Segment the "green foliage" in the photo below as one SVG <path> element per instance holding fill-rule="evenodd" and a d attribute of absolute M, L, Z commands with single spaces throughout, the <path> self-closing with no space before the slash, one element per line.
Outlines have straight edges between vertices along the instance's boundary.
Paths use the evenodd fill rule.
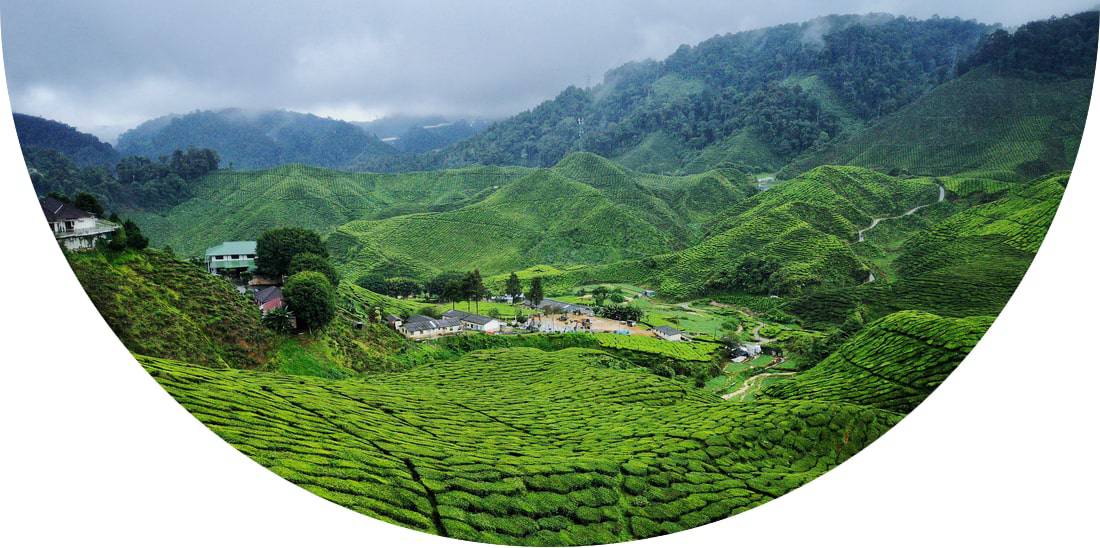
<path fill-rule="evenodd" d="M 310 252 L 302 252 L 292 257 L 287 273 L 291 275 L 306 271 L 310 271 L 322 273 L 330 282 L 334 287 L 340 284 L 340 277 L 334 268 L 326 257 L 316 253 Z"/>
<path fill-rule="evenodd" d="M 504 294 L 514 299 L 518 298 L 522 293 L 521 283 L 516 272 L 511 272 L 505 285 Z"/>
<path fill-rule="evenodd" d="M 636 306 L 628 304 L 621 304 L 613 303 L 597 307 L 596 313 L 600 316 L 620 321 L 641 321 L 645 313 Z"/>
<path fill-rule="evenodd" d="M 937 87 L 907 107 L 862 130 L 810 152 L 784 169 L 780 176 L 789 177 L 824 164 L 858 165 L 887 172 L 895 170 L 930 176 L 963 175 L 1012 181 L 1027 180 L 1041 173 L 1070 168 L 1075 158 L 1091 95 L 1092 77 L 1061 81 L 1010 74 L 999 74 L 990 67 L 980 67 Z"/>
<path fill-rule="evenodd" d="M 707 218 L 752 192 L 748 178 L 732 169 L 686 177 L 662 177 L 631 172 L 603 158 L 589 154 L 573 154 L 552 169 L 536 171 L 504 185 L 477 202 L 452 211 L 405 215 L 379 220 L 350 222 L 339 227 L 327 240 L 337 262 L 346 265 L 344 272 L 357 277 L 369 273 L 427 279 L 443 271 L 464 271 L 476 266 L 485 275 L 502 274 L 534 264 L 597 264 L 671 251 L 698 237 Z"/>
<path fill-rule="evenodd" d="M 542 278 L 536 277 L 531 280 L 530 287 L 526 295 L 527 300 L 534 306 L 537 307 L 541 304 L 544 298 L 544 293 L 542 283 Z"/>
<path fill-rule="evenodd" d="M 1011 33 L 1000 29 L 986 36 L 975 53 L 960 63 L 959 74 L 965 73 L 979 66 L 988 65 L 1002 73 L 1035 73 L 1069 79 L 1084 78 L 1091 79 L 1095 69 L 1100 12 L 1090 11 L 1083 13 L 1027 23 Z"/>
<path fill-rule="evenodd" d="M 272 229 L 264 232 L 257 240 L 256 257 L 256 267 L 257 271 L 270 276 L 282 276 L 290 274 L 293 259 L 302 254 L 310 254 L 324 258 L 328 256 L 328 252 L 319 234 L 311 230 L 295 227 Z"/>
<path fill-rule="evenodd" d="M 285 334 L 289 334 L 293 329 L 293 317 L 289 310 L 285 307 L 280 307 L 269 311 L 262 317 L 261 322 L 264 327 L 276 333 Z"/>
<path fill-rule="evenodd" d="M 134 250 L 142 250 L 148 247 L 149 241 L 142 233 L 137 224 L 130 220 L 126 220 L 122 225 L 121 233 L 125 235 L 120 238 L 125 243 L 125 247 Z"/>
<path fill-rule="evenodd" d="M 499 187 L 527 172 L 517 168 L 473 167 L 447 171 L 393 175 L 379 174 L 356 174 L 294 164 L 263 171 L 246 172 L 221 170 L 194 182 L 191 198 L 167 209 L 155 211 L 128 212 L 141 223 L 156 245 L 169 244 L 182 254 L 199 254 L 207 247 L 225 241 L 254 239 L 266 230 L 286 226 L 309 228 L 326 236 L 338 226 L 354 221 L 383 219 L 405 214 L 450 211 L 481 199 Z M 409 276 L 410 272 L 388 272 L 388 276 L 400 275 Z"/>
<path fill-rule="evenodd" d="M 637 370 L 614 367 L 615 360 L 598 350 L 570 349 L 549 353 L 530 348 L 475 351 L 443 366 L 427 365 L 402 373 L 374 375 L 369 382 L 212 370 L 159 359 L 140 358 L 147 369 L 177 400 L 224 439 L 272 471 L 322 497 L 372 517 L 424 531 L 477 541 L 517 544 L 585 544 L 615 542 L 681 530 L 725 518 L 775 498 L 824 473 L 874 440 L 899 419 L 893 414 L 845 404 L 780 401 L 732 406 L 693 388 Z"/>
<path fill-rule="evenodd" d="M 335 297 L 332 284 L 324 274 L 316 272 L 305 271 L 294 274 L 288 278 L 283 288 L 284 299 L 287 307 L 297 320 L 300 328 L 317 329 L 323 327 L 329 323 L 335 315 Z"/>
<path fill-rule="evenodd" d="M 612 349 L 619 349 L 660 355 L 686 361 L 711 361 L 720 346 L 716 344 L 703 342 L 676 342 L 650 337 L 635 335 L 623 335 L 608 333 L 599 333 L 594 335 L 599 342 L 601 346 Z"/>
<path fill-rule="evenodd" d="M 224 162 L 235 168 L 244 169 L 267 168 L 290 163 L 303 163 L 326 167 L 342 167 L 363 156 L 396 154 L 395 150 L 352 123 L 285 111 L 248 112 L 237 108 L 218 111 L 198 111 L 180 116 L 172 116 L 151 120 L 121 135 L 118 146 L 123 154 L 156 158 L 193 145 L 218 150 Z"/>
<path fill-rule="evenodd" d="M 552 166 L 575 151 L 587 151 L 610 157 L 621 157 L 631 165 L 669 173 L 690 162 L 700 162 L 700 151 L 717 145 L 726 150 L 725 159 L 784 158 L 837 135 L 838 124 L 832 113 L 823 110 L 817 96 L 810 96 L 796 86 L 776 86 L 792 76 L 821 76 L 863 120 L 890 113 L 916 99 L 934 85 L 952 76 L 956 58 L 973 52 L 987 27 L 968 20 L 934 18 L 925 21 L 880 15 L 862 16 L 829 16 L 811 21 L 713 37 L 693 47 L 685 45 L 663 61 L 634 62 L 607 72 L 601 84 L 587 89 L 571 87 L 533 109 L 497 123 L 472 138 L 426 154 L 370 158 L 359 165 L 367 170 L 400 171 L 432 169 L 470 164 Z M 747 148 L 726 140 L 730 135 L 748 136 L 754 134 Z M 710 162 L 696 172 L 718 165 Z"/>
<path fill-rule="evenodd" d="M 110 144 L 101 141 L 93 135 L 81 132 L 66 124 L 26 114 L 14 113 L 13 117 L 20 144 L 25 154 L 32 150 L 51 150 L 70 159 L 81 168 L 94 166 L 111 167 L 118 159 L 118 154 Z"/>
<path fill-rule="evenodd" d="M 207 274 L 203 269 L 156 250 L 76 253 L 67 255 L 71 267 L 94 305 L 125 346 L 133 352 L 215 366 L 254 367 L 261 363 L 269 350 L 269 341 L 260 324 L 260 313 L 251 299 L 241 295 L 225 279 Z"/>
<path fill-rule="evenodd" d="M 936 202 L 937 188 L 928 181 L 898 179 L 861 168 L 826 166 L 814 170 L 795 180 L 783 182 L 728 209 L 711 227 L 711 236 L 693 246 L 674 254 L 645 259 L 636 264 L 617 264 L 580 274 L 598 279 L 597 271 L 617 272 L 618 278 L 602 278 L 608 281 L 623 281 L 658 287 L 662 295 L 679 297 L 750 286 L 783 295 L 797 295 L 831 287 L 856 285 L 867 279 L 866 266 L 850 247 L 858 228 L 870 224 L 872 216 L 890 213 L 897 214 L 913 206 Z M 768 281 L 756 283 L 765 273 Z"/>
<path fill-rule="evenodd" d="M 901 310 L 915 309 L 952 317 L 996 315 L 1008 301 L 1031 263 L 1060 203 L 1068 174 L 1060 173 L 1017 186 L 998 200 L 964 209 L 909 236 L 902 245 L 894 262 L 897 280 L 821 292 L 790 301 L 786 309 L 811 325 L 839 325 L 854 313 L 869 317 L 877 317 Z"/>
<path fill-rule="evenodd" d="M 105 213 L 105 210 L 96 197 L 86 192 L 78 192 L 75 196 L 72 202 L 72 205 L 77 208 L 92 214 L 98 217 L 103 217 Z"/>
<path fill-rule="evenodd" d="M 799 400 L 840 401 L 861 404 L 901 413 L 909 412 L 939 386 L 969 352 L 992 323 L 992 317 L 976 317 L 960 319 L 947 318 L 916 311 L 903 311 L 883 318 L 871 324 L 819 364 L 791 378 L 780 381 L 764 389 L 766 396 Z"/>

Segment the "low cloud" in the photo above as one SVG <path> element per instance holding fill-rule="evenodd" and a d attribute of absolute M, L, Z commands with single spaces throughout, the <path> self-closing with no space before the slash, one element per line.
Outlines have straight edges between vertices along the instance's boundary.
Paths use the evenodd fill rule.
<path fill-rule="evenodd" d="M 187 0 L 168 6 L 142 0 L 0 0 L 5 61 L 13 107 L 18 111 L 55 118 L 110 138 L 120 129 L 160 115 L 223 107 L 286 108 L 354 120 L 397 114 L 502 117 L 531 107 L 569 86 L 599 82 L 605 71 L 628 61 L 665 57 L 683 43 L 693 44 L 714 35 L 787 22 L 798 22 L 829 13 L 887 12 L 924 17 L 939 14 L 1014 25 L 1033 19 L 1088 9 L 1096 0 L 1061 0 L 1040 4 L 1026 0 L 966 2 L 840 1 L 825 3 L 807 0 L 673 2 L 638 0 L 527 2 L 496 0 L 394 2 L 390 1 L 323 0 L 309 3 L 281 0 Z"/>

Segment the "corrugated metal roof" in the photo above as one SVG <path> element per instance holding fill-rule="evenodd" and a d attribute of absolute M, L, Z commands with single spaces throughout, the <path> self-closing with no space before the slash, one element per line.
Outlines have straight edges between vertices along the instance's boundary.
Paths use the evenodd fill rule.
<path fill-rule="evenodd" d="M 206 249 L 205 256 L 226 255 L 254 255 L 256 252 L 257 241 L 231 241 Z"/>

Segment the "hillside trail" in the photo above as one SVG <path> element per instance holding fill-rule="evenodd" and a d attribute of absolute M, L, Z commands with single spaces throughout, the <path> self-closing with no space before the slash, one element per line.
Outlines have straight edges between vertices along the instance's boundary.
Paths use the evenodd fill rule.
<path fill-rule="evenodd" d="M 752 335 L 756 343 L 763 345 L 770 344 L 774 343 L 776 339 L 772 338 L 763 337 L 759 332 L 768 324 L 761 322 L 752 330 Z"/>
<path fill-rule="evenodd" d="M 744 381 L 738 389 L 730 393 L 720 396 L 724 400 L 729 400 L 743 395 L 755 387 L 769 377 L 791 376 L 797 374 L 794 372 L 768 372 L 766 371 L 750 377 Z"/>
<path fill-rule="evenodd" d="M 864 242 L 865 238 L 864 234 L 878 226 L 878 224 L 884 221 L 898 219 L 910 216 L 923 209 L 944 201 L 946 193 L 944 186 L 939 185 L 939 195 L 936 202 L 920 205 L 913 208 L 900 215 L 885 217 L 873 217 L 872 222 L 869 226 L 858 231 L 858 238 L 857 242 Z"/>
<path fill-rule="evenodd" d="M 914 214 L 923 209 L 944 201 L 946 195 L 946 191 L 944 185 L 939 185 L 939 194 L 936 202 L 921 205 L 913 208 L 898 216 L 884 217 L 876 217 L 872 218 L 872 223 L 867 227 L 858 231 L 858 238 L 857 242 L 861 243 L 865 241 L 865 232 L 873 229 L 883 221 L 903 218 Z M 877 279 L 874 272 L 870 272 L 866 283 L 874 283 Z"/>

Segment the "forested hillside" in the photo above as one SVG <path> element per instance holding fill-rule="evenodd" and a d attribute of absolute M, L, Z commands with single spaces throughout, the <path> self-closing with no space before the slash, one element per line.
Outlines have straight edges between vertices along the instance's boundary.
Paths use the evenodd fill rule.
<path fill-rule="evenodd" d="M 983 41 L 979 51 L 960 65 L 961 77 L 938 87 L 911 105 L 863 130 L 820 147 L 784 168 L 782 175 L 790 176 L 823 164 L 861 165 L 885 171 L 930 175 L 968 174 L 1005 180 L 1024 180 L 1073 166 L 1090 101 L 1097 48 L 1098 11 L 1083 14 L 1024 25 L 1012 35 L 1000 30 Z"/>
<path fill-rule="evenodd" d="M 586 150 L 611 158 L 627 154 L 656 134 L 664 134 L 697 152 L 737 134 L 745 134 L 746 157 L 733 152 L 729 159 L 758 161 L 768 155 L 750 154 L 754 148 L 764 148 L 775 158 L 774 163 L 751 167 L 777 170 L 784 160 L 814 145 L 834 138 L 843 130 L 842 121 L 819 98 L 791 79 L 818 75 L 851 116 L 865 121 L 892 112 L 953 76 L 957 62 L 972 52 L 990 27 L 955 19 L 916 20 L 880 15 L 864 16 L 832 16 L 802 23 L 715 37 L 696 46 L 684 46 L 666 60 L 630 63 L 607 73 L 602 84 L 589 89 L 570 88 L 532 110 L 493 125 L 481 135 L 438 152 L 420 156 L 377 159 L 361 164 L 360 168 L 400 170 L 433 168 L 471 163 L 537 166 L 552 166 L 571 151 Z"/>
<path fill-rule="evenodd" d="M 372 157 L 396 154 L 396 150 L 351 123 L 287 111 L 251 111 L 240 109 L 228 109 L 217 111 L 198 111 L 180 116 L 169 116 L 149 121 L 121 135 L 118 147 L 122 154 L 155 158 L 189 147 L 216 149 L 226 165 L 241 169 L 267 168 L 289 163 L 300 163 L 322 167 L 339 167 L 363 161 Z"/>
<path fill-rule="evenodd" d="M 53 150 L 65 155 L 78 167 L 101 166 L 112 166 L 119 160 L 119 155 L 111 145 L 103 142 L 94 136 L 77 130 L 69 125 L 39 117 L 17 113 L 13 115 L 19 141 L 25 156 L 41 154 L 46 150 Z"/>

